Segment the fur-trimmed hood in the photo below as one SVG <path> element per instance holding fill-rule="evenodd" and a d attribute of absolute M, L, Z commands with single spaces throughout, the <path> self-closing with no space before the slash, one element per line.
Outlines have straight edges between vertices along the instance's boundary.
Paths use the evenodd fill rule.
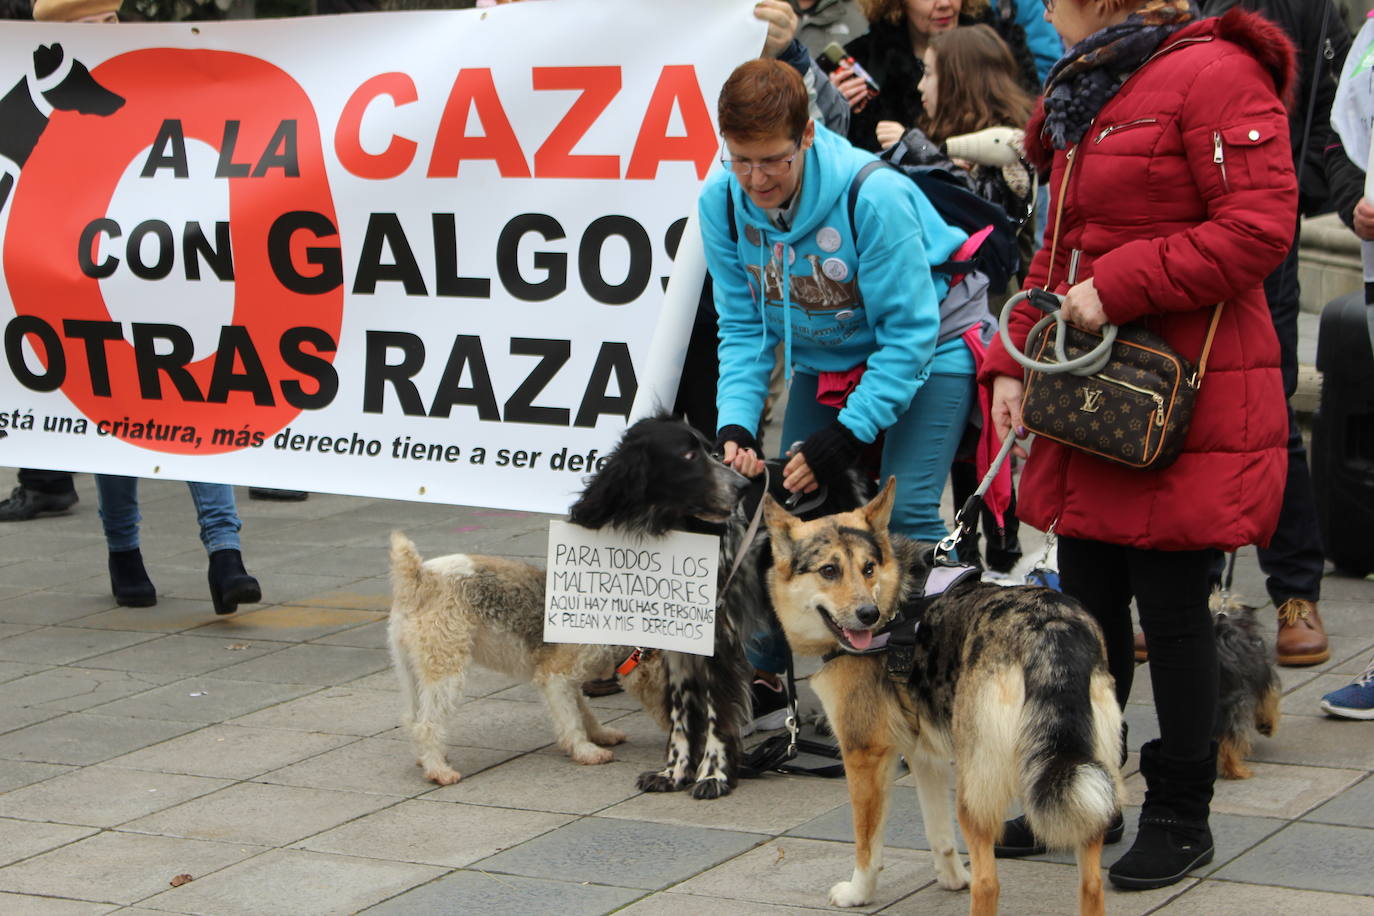
<path fill-rule="evenodd" d="M 1276 92 L 1287 110 L 1293 108 L 1297 79 L 1297 54 L 1292 42 L 1284 31 L 1265 17 L 1235 6 L 1221 16 L 1201 19 L 1185 26 L 1167 40 L 1146 64 L 1173 50 L 1204 40 L 1217 39 L 1226 41 L 1238 46 L 1257 60 L 1273 78 Z M 1025 143 L 1028 160 L 1042 172 L 1049 169 L 1054 151 L 1045 143 L 1042 133 L 1044 121 L 1043 99 L 1040 99 L 1026 129 Z"/>
<path fill-rule="evenodd" d="M 1186 36 L 1194 37 L 1209 32 L 1219 38 L 1241 46 L 1254 56 L 1274 78 L 1276 92 L 1288 110 L 1293 107 L 1297 75 L 1297 54 L 1292 42 L 1284 31 L 1265 17 L 1234 6 L 1221 17 L 1204 19 L 1181 30 L 1174 40 Z"/>

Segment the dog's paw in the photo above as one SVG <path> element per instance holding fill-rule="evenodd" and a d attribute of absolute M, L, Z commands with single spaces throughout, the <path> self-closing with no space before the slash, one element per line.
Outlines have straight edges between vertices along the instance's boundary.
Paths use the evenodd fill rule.
<path fill-rule="evenodd" d="M 832 906 L 843 907 L 851 907 L 862 906 L 869 902 L 870 894 L 865 892 L 854 881 L 842 881 L 831 887 L 829 894 L 829 901 Z"/>
<path fill-rule="evenodd" d="M 1253 771 L 1246 765 L 1239 761 L 1225 761 L 1220 768 L 1220 776 L 1225 779 L 1232 780 L 1245 780 L 1253 777 Z"/>
<path fill-rule="evenodd" d="M 625 742 L 627 738 L 626 733 L 618 729 L 603 727 L 598 732 L 588 735 L 596 744 L 607 747 L 618 745 Z"/>
<path fill-rule="evenodd" d="M 462 777 L 461 773 L 451 768 L 447 768 L 440 769 L 427 769 L 425 772 L 425 778 L 439 785 L 451 785 L 460 781 Z"/>
<path fill-rule="evenodd" d="M 681 789 L 682 785 L 673 780 L 671 776 L 663 771 L 646 771 L 639 776 L 637 782 L 637 788 L 642 791 L 649 792 L 672 792 Z"/>
<path fill-rule="evenodd" d="M 936 869 L 937 875 L 937 883 L 944 889 L 952 891 L 962 890 L 969 886 L 970 876 L 962 861 L 957 853 L 942 861 L 937 861 Z"/>
<path fill-rule="evenodd" d="M 725 778 L 709 778 L 697 781 L 692 787 L 691 794 L 694 799 L 701 800 L 707 800 L 719 798 L 731 793 L 732 789 Z"/>
<path fill-rule="evenodd" d="M 570 755 L 573 760 L 579 764 L 586 765 L 598 765 L 608 763 L 614 759 L 613 752 L 605 748 L 599 747 L 589 742 L 583 742 L 574 747 Z"/>

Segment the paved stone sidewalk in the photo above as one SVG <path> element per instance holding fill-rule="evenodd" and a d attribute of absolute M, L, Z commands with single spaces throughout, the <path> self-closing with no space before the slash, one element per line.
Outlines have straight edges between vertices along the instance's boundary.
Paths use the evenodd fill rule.
<path fill-rule="evenodd" d="M 397 725 L 398 702 L 385 648 L 386 533 L 402 526 L 427 556 L 459 550 L 541 558 L 547 519 L 530 514 L 317 495 L 304 503 L 241 502 L 247 565 L 262 581 L 266 603 L 217 620 L 208 602 L 205 562 L 184 484 L 144 482 L 144 555 L 161 597 L 153 609 L 117 609 L 110 596 L 93 486 L 83 474 L 80 502 L 70 516 L 0 526 L 0 914 L 375 914 L 791 914 L 825 911 L 826 890 L 853 866 L 848 805 L 844 781 L 775 776 L 746 784 L 715 803 L 637 793 L 634 776 L 660 759 L 661 734 L 624 694 L 594 701 L 601 715 L 631 735 L 610 765 L 580 768 L 557 751 L 539 699 L 529 686 L 478 673 L 452 726 L 451 759 L 466 777 L 441 789 L 423 781 Z M 1332 661 L 1315 669 L 1284 670 L 1283 727 L 1255 748 L 1254 780 L 1219 784 L 1215 804 L 1218 859 L 1196 879 L 1154 893 L 1108 893 L 1113 914 L 1371 914 L 1374 905 L 1374 724 L 1326 719 L 1315 706 L 1320 694 L 1349 682 L 1374 652 L 1374 583 L 1328 576 L 1321 610 L 1332 635 Z M 904 779 L 895 790 L 880 899 L 864 912 L 952 915 L 967 912 L 968 896 L 935 886 L 913 790 Z M 1076 875 L 1068 857 L 1002 862 L 1003 913 L 1074 913 Z M 1154 734 L 1144 668 L 1129 713 L 1133 747 Z M 1263 596 L 1252 554 L 1237 564 L 1240 592 Z M 1128 788 L 1138 804 L 1140 788 L 1133 755 Z"/>

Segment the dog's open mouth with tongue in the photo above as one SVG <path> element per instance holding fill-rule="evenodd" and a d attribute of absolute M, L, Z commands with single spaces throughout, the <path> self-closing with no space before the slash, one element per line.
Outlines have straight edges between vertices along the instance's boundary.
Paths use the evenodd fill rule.
<path fill-rule="evenodd" d="M 885 647 L 888 638 L 886 633 L 877 633 L 874 628 L 853 629 L 840 626 L 825 608 L 818 605 L 817 610 L 829 629 L 835 634 L 843 650 L 859 653 L 874 651 Z"/>

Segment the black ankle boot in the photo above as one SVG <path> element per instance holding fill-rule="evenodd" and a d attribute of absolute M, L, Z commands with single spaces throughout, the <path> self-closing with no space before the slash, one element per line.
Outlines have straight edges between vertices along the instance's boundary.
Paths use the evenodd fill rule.
<path fill-rule="evenodd" d="M 129 607 L 147 607 L 156 605 L 157 599 L 155 587 L 148 577 L 139 548 L 130 550 L 109 552 L 108 565 L 113 595 L 118 605 Z"/>
<path fill-rule="evenodd" d="M 1133 890 L 1152 889 L 1171 885 L 1181 880 L 1192 870 L 1212 862 L 1215 847 L 1208 823 L 1209 807 L 1216 774 L 1216 746 L 1214 742 L 1207 757 L 1196 761 L 1176 761 L 1160 754 L 1160 741 L 1147 742 L 1141 749 L 1141 771 L 1147 785 L 1137 836 L 1131 849 L 1108 870 L 1109 880 L 1119 888 Z"/>
<path fill-rule="evenodd" d="M 259 582 L 245 571 L 240 550 L 234 549 L 221 549 L 210 554 L 208 580 L 215 613 L 221 615 L 234 613 L 240 603 L 257 603 L 262 599 Z"/>

